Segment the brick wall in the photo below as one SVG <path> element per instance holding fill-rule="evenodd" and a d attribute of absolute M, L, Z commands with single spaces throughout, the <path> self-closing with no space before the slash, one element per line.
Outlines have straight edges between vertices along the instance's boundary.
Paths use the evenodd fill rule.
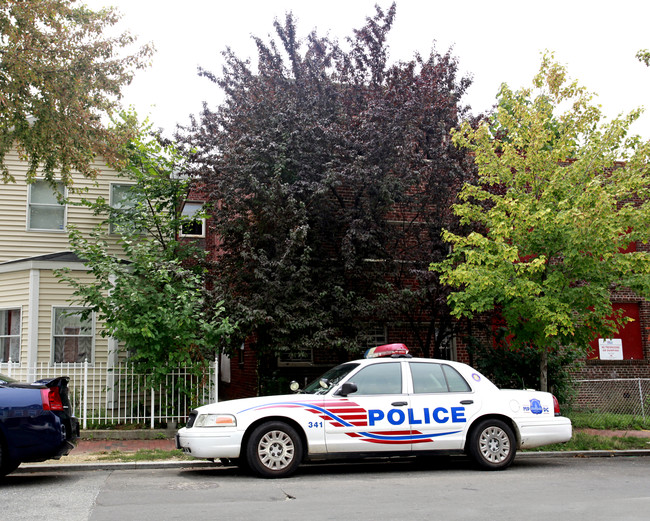
<path fill-rule="evenodd" d="M 347 360 L 356 358 L 360 355 L 343 352 L 317 353 L 313 366 L 270 367 L 274 365 L 274 359 L 259 360 L 256 351 L 255 337 L 248 340 L 241 356 L 234 355 L 231 360 L 231 383 L 220 383 L 220 399 L 227 399 L 259 395 L 260 387 L 270 382 L 261 382 L 260 373 L 268 374 L 269 367 L 273 378 L 277 380 L 278 388 L 285 392 L 284 384 L 294 378 L 302 384 L 306 381 L 316 377 L 327 368 Z M 618 291 L 612 295 L 612 302 L 617 303 L 639 303 L 640 323 L 642 338 L 643 359 L 616 361 L 586 360 L 584 365 L 575 375 L 577 379 L 650 378 L 650 304 L 628 291 Z M 472 359 L 468 352 L 466 341 L 471 335 L 487 345 L 492 344 L 492 331 L 490 317 L 484 317 L 471 321 L 463 321 L 458 325 L 459 333 L 455 339 L 454 359 L 472 365 Z M 387 325 L 386 343 L 405 343 L 416 356 L 432 357 L 433 353 L 423 353 L 418 350 L 417 343 L 408 325 L 400 322 L 395 322 Z M 202 245 L 211 252 L 211 259 L 217 260 L 221 252 L 221 243 L 209 224 Z M 392 217 L 400 222 L 414 217 L 406 208 L 396 208 Z M 636 244 L 637 251 L 650 251 L 650 244 Z M 259 371 L 260 364 L 265 364 L 266 371 Z M 195 198 L 200 199 L 204 194 L 197 193 Z M 425 322 L 427 317 L 420 317 Z"/>
<path fill-rule="evenodd" d="M 229 383 L 219 382 L 219 400 L 225 400 L 256 396 L 259 394 L 258 367 L 257 357 L 255 352 L 251 347 L 248 341 L 242 350 L 231 355 L 230 364 L 230 373 L 231 377 Z"/>
<path fill-rule="evenodd" d="M 612 294 L 612 303 L 639 303 L 639 316 L 641 332 L 643 359 L 639 360 L 604 361 L 600 360 L 586 360 L 585 365 L 575 373 L 576 379 L 600 379 L 623 378 L 650 378 L 650 303 L 640 298 L 629 290 L 621 290 Z M 640 249 L 647 249 L 649 245 L 638 245 Z"/>

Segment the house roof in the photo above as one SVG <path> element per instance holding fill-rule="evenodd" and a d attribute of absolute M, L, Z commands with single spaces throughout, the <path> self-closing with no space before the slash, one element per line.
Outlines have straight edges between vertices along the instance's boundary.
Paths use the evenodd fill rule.
<path fill-rule="evenodd" d="M 85 261 L 74 253 L 70 251 L 59 252 L 46 254 L 30 257 L 20 259 L 16 259 L 0 263 L 3 266 L 17 263 L 30 262 L 51 262 L 74 263 L 84 263 Z"/>

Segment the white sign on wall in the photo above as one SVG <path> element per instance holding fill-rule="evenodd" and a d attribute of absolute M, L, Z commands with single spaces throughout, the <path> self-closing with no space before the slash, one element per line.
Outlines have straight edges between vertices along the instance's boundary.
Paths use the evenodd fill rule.
<path fill-rule="evenodd" d="M 622 339 L 599 339 L 599 358 L 602 360 L 623 360 L 623 350 Z"/>

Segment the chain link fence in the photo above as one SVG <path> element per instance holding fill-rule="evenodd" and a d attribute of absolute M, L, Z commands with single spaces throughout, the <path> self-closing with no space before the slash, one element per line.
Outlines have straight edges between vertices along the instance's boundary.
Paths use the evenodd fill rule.
<path fill-rule="evenodd" d="M 568 414 L 576 427 L 585 427 L 609 429 L 650 429 L 650 378 L 630 379 L 579 380 L 575 382 L 575 395 Z"/>

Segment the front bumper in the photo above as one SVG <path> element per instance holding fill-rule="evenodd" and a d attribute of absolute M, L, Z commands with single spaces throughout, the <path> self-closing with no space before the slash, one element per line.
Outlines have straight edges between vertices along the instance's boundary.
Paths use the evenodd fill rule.
<path fill-rule="evenodd" d="M 243 435 L 243 431 L 239 431 L 235 428 L 223 427 L 211 427 L 207 428 L 193 427 L 193 428 L 181 428 L 176 435 L 176 447 L 185 453 L 196 458 L 205 459 L 232 458 L 236 458 L 240 457 Z"/>

